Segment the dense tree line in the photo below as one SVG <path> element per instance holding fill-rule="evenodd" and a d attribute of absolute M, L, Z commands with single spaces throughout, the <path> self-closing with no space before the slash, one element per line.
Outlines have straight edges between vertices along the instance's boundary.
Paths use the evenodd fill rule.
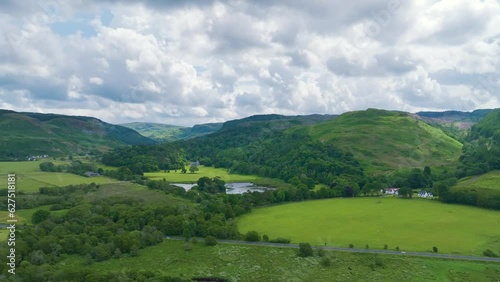
<path fill-rule="evenodd" d="M 436 189 L 438 193 L 440 201 L 447 203 L 454 203 L 470 205 L 479 207 L 484 208 L 500 210 L 500 194 L 493 191 L 488 192 L 483 190 L 469 189 L 450 189 L 450 186 L 445 183 L 438 184 Z"/>

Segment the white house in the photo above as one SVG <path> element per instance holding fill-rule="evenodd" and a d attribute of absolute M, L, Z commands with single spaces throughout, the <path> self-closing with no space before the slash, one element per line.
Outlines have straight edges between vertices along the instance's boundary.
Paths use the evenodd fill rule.
<path fill-rule="evenodd" d="M 385 194 L 396 195 L 398 195 L 398 192 L 400 188 L 385 188 L 384 191 L 385 189 Z"/>
<path fill-rule="evenodd" d="M 429 192 L 425 191 L 420 191 L 418 194 L 419 197 L 423 197 L 425 198 L 429 197 L 433 197 L 433 194 Z"/>

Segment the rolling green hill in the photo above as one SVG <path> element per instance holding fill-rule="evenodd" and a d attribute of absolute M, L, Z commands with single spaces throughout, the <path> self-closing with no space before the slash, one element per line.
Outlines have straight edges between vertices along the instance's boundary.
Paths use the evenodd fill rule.
<path fill-rule="evenodd" d="M 317 124 L 308 128 L 310 135 L 318 141 L 331 143 L 354 154 L 355 158 L 361 162 L 368 172 L 383 171 L 389 171 L 403 167 L 446 166 L 453 167 L 457 164 L 461 151 L 462 144 L 458 141 L 445 134 L 442 130 L 436 128 L 419 119 L 414 115 L 408 113 L 373 109 L 369 109 L 365 111 L 348 112 L 331 121 Z"/>
<path fill-rule="evenodd" d="M 55 114 L 21 113 L 5 110 L 0 110 L 0 130 L 2 133 L 0 137 L 0 158 L 5 160 L 22 159 L 29 155 L 45 155 L 81 154 L 107 150 L 113 147 L 129 144 L 154 144 L 155 141 L 145 137 L 133 130 L 125 127 L 109 124 L 95 118 L 87 117 L 59 115 Z"/>
<path fill-rule="evenodd" d="M 194 138 L 200 136 L 206 135 L 214 132 L 220 129 L 223 123 L 211 123 L 195 125 L 192 127 L 185 127 L 173 125 L 153 123 L 135 122 L 133 123 L 121 124 L 122 126 L 130 128 L 137 131 L 142 135 L 149 138 L 162 142 L 169 142 L 179 140 Z"/>

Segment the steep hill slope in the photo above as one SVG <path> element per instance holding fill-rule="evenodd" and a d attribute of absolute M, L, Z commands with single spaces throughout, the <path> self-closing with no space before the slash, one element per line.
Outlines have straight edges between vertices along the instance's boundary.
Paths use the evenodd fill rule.
<path fill-rule="evenodd" d="M 154 141 L 141 135 L 135 131 L 125 127 L 109 124 L 95 118 L 75 116 L 69 116 L 54 114 L 24 113 L 20 113 L 12 111 L 0 110 L 0 130 L 2 133 L 0 137 L 0 159 L 23 159 L 28 155 L 53 155 L 72 154 L 91 153 L 97 151 L 103 151 L 112 147 L 130 144 L 134 145 L 139 144 L 154 144 Z"/>
<path fill-rule="evenodd" d="M 462 144 L 447 135 L 441 130 L 431 126 L 414 115 L 402 112 L 397 112 L 372 109 L 346 113 L 331 121 L 317 124 L 309 127 L 309 133 L 313 138 L 323 142 L 329 142 L 345 150 L 352 152 L 356 158 L 364 165 L 368 172 L 381 171 L 388 171 L 404 167 L 443 166 L 455 166 L 460 155 Z"/>
<path fill-rule="evenodd" d="M 185 127 L 173 125 L 153 123 L 139 122 L 121 124 L 122 126 L 130 128 L 138 132 L 142 135 L 160 142 L 169 142 L 178 140 L 194 138 L 200 136 L 212 133 L 218 130 L 222 127 L 222 123 L 211 123 L 195 125 L 192 127 Z"/>

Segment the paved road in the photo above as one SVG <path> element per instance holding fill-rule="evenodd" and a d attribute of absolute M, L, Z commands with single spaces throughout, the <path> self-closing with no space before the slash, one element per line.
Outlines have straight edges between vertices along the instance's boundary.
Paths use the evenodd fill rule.
<path fill-rule="evenodd" d="M 370 253 L 390 255 L 413 256 L 424 257 L 439 258 L 459 260 L 478 261 L 496 262 L 500 263 L 500 258 L 496 257 L 469 256 L 465 255 L 459 255 L 443 254 L 435 253 L 413 252 L 409 252 L 386 250 L 367 249 L 347 248 L 324 246 L 320 247 L 326 250 L 341 251 L 356 253 Z M 219 243 L 235 244 L 246 245 L 253 245 L 274 247 L 293 248 L 298 248 L 298 244 L 285 244 L 262 242 L 251 242 L 235 240 L 218 240 Z M 184 240 L 184 237 L 166 236 L 165 239 L 176 240 Z"/>

